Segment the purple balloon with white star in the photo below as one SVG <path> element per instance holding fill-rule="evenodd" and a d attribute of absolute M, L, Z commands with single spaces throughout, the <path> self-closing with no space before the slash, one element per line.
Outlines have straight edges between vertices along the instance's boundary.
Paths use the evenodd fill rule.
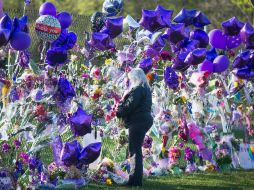
<path fill-rule="evenodd" d="M 241 30 L 244 25 L 244 23 L 240 21 L 235 17 L 234 17 L 230 18 L 230 19 L 223 22 L 222 25 L 223 29 L 225 34 L 230 36 L 234 36 L 239 34 Z"/>

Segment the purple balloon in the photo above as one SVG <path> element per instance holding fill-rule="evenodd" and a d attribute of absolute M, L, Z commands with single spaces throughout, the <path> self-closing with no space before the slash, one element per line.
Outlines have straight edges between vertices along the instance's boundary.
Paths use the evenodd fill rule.
<path fill-rule="evenodd" d="M 27 33 L 23 32 L 15 32 L 12 36 L 11 41 L 10 39 L 10 44 L 12 48 L 18 51 L 22 51 L 27 49 L 27 47 L 28 49 L 31 43 L 31 39 L 29 35 Z"/>
<path fill-rule="evenodd" d="M 184 8 L 177 14 L 177 15 L 173 20 L 174 22 L 179 23 L 184 23 L 186 26 L 191 25 L 193 24 L 195 16 L 196 16 L 197 10 L 192 10 L 194 9 L 188 10 Z"/>
<path fill-rule="evenodd" d="M 209 74 L 213 73 L 214 69 L 214 65 L 213 62 L 212 62 L 209 60 L 205 60 L 204 62 L 199 65 L 199 71 L 205 71 L 209 73 Z"/>
<path fill-rule="evenodd" d="M 153 43 L 151 47 L 156 50 L 159 51 L 160 51 L 165 47 L 165 43 L 163 38 L 161 37 L 163 36 L 159 36 L 155 42 Z"/>
<path fill-rule="evenodd" d="M 47 15 L 56 16 L 57 12 L 56 8 L 54 4 L 50 2 L 46 2 L 44 3 L 40 6 L 39 13 L 40 16 L 45 15 Z"/>
<path fill-rule="evenodd" d="M 224 55 L 221 55 L 217 56 L 213 62 L 213 72 L 218 73 L 220 73 L 226 71 L 229 66 L 229 62 L 230 64 L 228 57 Z"/>
<path fill-rule="evenodd" d="M 208 46 L 209 42 L 209 38 L 206 32 L 200 29 L 197 29 L 193 31 L 190 34 L 190 39 L 199 41 L 199 47 L 202 48 L 206 48 Z"/>
<path fill-rule="evenodd" d="M 23 32 L 29 33 L 28 18 L 27 16 L 24 16 L 18 19 L 19 25 L 19 29 Z"/>
<path fill-rule="evenodd" d="M 91 133 L 91 129 L 92 115 L 87 114 L 83 109 L 79 107 L 77 111 L 69 118 L 71 126 L 71 130 L 75 137 L 76 136 L 83 136 L 89 133 Z"/>
<path fill-rule="evenodd" d="M 197 65 L 201 63 L 205 60 L 206 56 L 206 49 L 204 48 L 200 48 L 196 49 L 189 53 L 186 58 L 184 62 L 188 65 Z"/>
<path fill-rule="evenodd" d="M 55 137 L 51 145 L 52 147 L 52 151 L 54 159 L 55 162 L 57 166 L 60 166 L 62 164 L 61 159 L 61 153 L 63 146 L 63 145 L 62 141 L 61 136 L 57 136 L 56 139 Z"/>
<path fill-rule="evenodd" d="M 112 38 L 114 38 L 121 34 L 123 30 L 123 17 L 118 17 L 116 18 L 107 18 L 105 26 L 101 31 L 102 33 L 106 33 Z"/>
<path fill-rule="evenodd" d="M 246 43 L 246 48 L 249 49 L 254 49 L 254 29 L 252 25 L 248 23 L 246 23 L 242 29 L 240 33 L 241 38 L 244 43 Z"/>
<path fill-rule="evenodd" d="M 189 36 L 188 35 L 186 32 L 185 27 L 185 25 L 181 23 L 179 24 L 171 24 L 169 28 L 168 28 L 163 36 L 163 38 L 164 38 L 170 42 L 171 43 L 176 44 Z"/>
<path fill-rule="evenodd" d="M 11 18 L 6 14 L 6 15 L 1 18 L 0 23 L 0 47 L 4 46 L 5 44 L 6 46 L 10 38 L 13 26 Z"/>
<path fill-rule="evenodd" d="M 227 47 L 228 49 L 232 49 L 236 48 L 240 46 L 242 42 L 239 34 L 235 36 L 226 36 L 226 41 Z"/>
<path fill-rule="evenodd" d="M 145 46 L 144 51 L 145 55 L 149 57 L 154 57 L 159 55 L 159 52 L 151 47 L 149 46 Z"/>
<path fill-rule="evenodd" d="M 189 51 L 187 52 L 192 51 L 193 51 L 193 50 L 198 48 L 199 44 L 200 43 L 196 40 L 189 40 L 187 39 L 183 41 L 176 45 L 177 47 L 178 45 L 183 52 Z"/>
<path fill-rule="evenodd" d="M 169 26 L 171 17 L 172 17 L 173 12 L 172 10 L 168 10 L 159 5 L 158 5 L 156 9 L 157 10 L 149 10 L 143 9 L 142 12 L 142 17 L 140 21 L 140 25 L 144 27 L 145 29 L 151 31 L 149 32 L 154 32 L 166 27 Z"/>
<path fill-rule="evenodd" d="M 143 58 L 139 63 L 139 68 L 141 68 L 145 73 L 146 74 L 152 69 L 153 65 L 153 60 L 150 58 Z"/>
<path fill-rule="evenodd" d="M 69 32 L 67 36 L 67 41 L 66 39 L 65 46 L 67 50 L 68 50 L 72 49 L 75 45 L 77 41 L 77 36 L 75 32 Z"/>
<path fill-rule="evenodd" d="M 166 67 L 165 71 L 164 72 L 164 80 L 167 86 L 171 89 L 176 90 L 178 88 L 179 84 L 178 77 L 175 71 L 170 67 Z"/>
<path fill-rule="evenodd" d="M 204 62 L 200 64 L 199 69 L 199 71 L 205 71 L 211 74 L 213 71 L 213 63 L 211 62 L 212 61 L 206 60 Z"/>
<path fill-rule="evenodd" d="M 250 56 L 250 54 L 251 56 L 250 51 L 246 51 L 241 53 L 236 57 L 235 58 L 233 62 L 233 68 L 240 68 L 244 66 L 249 62 Z"/>
<path fill-rule="evenodd" d="M 199 11 L 197 12 L 196 13 L 195 17 L 193 21 L 193 25 L 196 27 L 203 27 L 212 23 L 210 21 L 205 14 L 200 11 Z"/>
<path fill-rule="evenodd" d="M 242 68 L 237 68 L 232 71 L 233 73 L 233 74 L 242 79 L 248 79 L 246 80 L 253 79 L 254 77 L 254 70 L 250 70 L 248 67 L 244 67 Z"/>
<path fill-rule="evenodd" d="M 227 48 L 226 47 L 227 43 L 226 38 L 222 31 L 218 29 L 213 29 L 215 30 L 210 31 L 208 35 L 209 37 L 209 41 L 210 45 L 214 47 L 214 48 L 223 49 L 223 50 Z"/>
<path fill-rule="evenodd" d="M 172 69 L 176 70 L 177 71 L 182 71 L 180 72 L 186 71 L 189 67 L 191 65 L 184 63 L 186 62 L 184 62 L 186 58 L 189 53 L 190 52 L 185 52 L 177 54 L 173 61 Z"/>
<path fill-rule="evenodd" d="M 59 12 L 61 13 L 57 14 L 57 18 L 61 25 L 61 29 L 67 29 L 72 23 L 72 16 L 67 12 Z"/>
<path fill-rule="evenodd" d="M 12 26 L 13 24 L 11 19 L 8 14 L 6 14 L 1 18 L 0 23 L 0 29 L 3 29 L 12 30 Z"/>
<path fill-rule="evenodd" d="M 61 160 L 64 164 L 65 165 L 69 167 L 69 166 L 73 165 L 77 165 L 79 160 L 81 148 L 81 146 L 78 142 L 77 140 L 73 140 L 75 141 L 65 143 L 61 152 Z"/>
<path fill-rule="evenodd" d="M 212 62 L 213 62 L 213 61 L 218 55 L 215 48 L 211 48 L 211 49 L 207 51 L 207 55 L 206 59 Z"/>
<path fill-rule="evenodd" d="M 241 22 L 235 17 L 230 18 L 232 19 L 227 20 L 222 23 L 222 28 L 223 26 L 224 32 L 225 34 L 230 36 L 234 36 L 239 34 L 241 30 L 244 25 L 245 24 Z"/>
<path fill-rule="evenodd" d="M 162 20 L 165 24 L 164 23 L 165 27 L 167 26 L 170 26 L 171 23 L 170 22 L 174 11 L 172 10 L 165 9 L 165 8 L 160 5 L 158 5 L 155 11 L 158 13 L 158 16 L 159 14 Z"/>
<path fill-rule="evenodd" d="M 110 48 L 115 48 L 115 45 L 113 41 L 108 34 L 99 32 L 93 32 L 92 35 L 91 40 L 88 42 L 90 46 L 96 49 L 104 51 L 105 50 L 112 49 Z"/>
<path fill-rule="evenodd" d="M 88 165 L 94 162 L 100 155 L 102 143 L 100 142 L 96 142 L 98 143 L 94 143 L 90 144 L 82 150 L 80 154 L 79 161 L 81 164 Z"/>

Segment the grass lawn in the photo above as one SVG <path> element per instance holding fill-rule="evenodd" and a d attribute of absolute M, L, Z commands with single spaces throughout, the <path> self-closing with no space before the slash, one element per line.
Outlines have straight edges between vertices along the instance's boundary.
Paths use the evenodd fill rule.
<path fill-rule="evenodd" d="M 151 190 L 176 190 L 174 189 L 181 190 L 254 190 L 254 170 L 236 170 L 226 173 L 205 173 L 187 174 L 183 174 L 179 176 L 175 176 L 169 175 L 170 176 L 151 177 L 144 180 L 143 188 L 138 189 Z M 89 190 L 89 189 L 93 190 L 109 189 L 109 190 L 113 189 L 118 190 L 130 189 L 132 188 L 128 188 L 119 186 L 109 186 L 91 183 L 86 187 L 81 190 Z M 133 188 L 134 190 L 138 188 Z"/>

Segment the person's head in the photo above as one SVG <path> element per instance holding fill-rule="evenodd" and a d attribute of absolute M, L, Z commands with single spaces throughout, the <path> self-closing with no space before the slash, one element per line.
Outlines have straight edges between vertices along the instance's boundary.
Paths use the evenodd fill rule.
<path fill-rule="evenodd" d="M 128 73 L 128 77 L 130 81 L 130 84 L 132 88 L 140 85 L 147 85 L 145 86 L 150 87 L 149 84 L 149 83 L 143 70 L 139 68 L 135 68 L 133 69 Z"/>

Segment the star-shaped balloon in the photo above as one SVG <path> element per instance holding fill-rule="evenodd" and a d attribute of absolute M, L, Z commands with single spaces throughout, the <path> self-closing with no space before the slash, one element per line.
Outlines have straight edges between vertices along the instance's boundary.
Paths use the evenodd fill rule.
<path fill-rule="evenodd" d="M 115 18 L 108 18 L 106 21 L 105 27 L 103 28 L 101 32 L 106 33 L 112 38 L 114 38 L 121 34 L 123 31 L 123 17 L 119 17 Z"/>
<path fill-rule="evenodd" d="M 199 46 L 200 48 L 204 48 L 207 47 L 208 43 L 209 45 L 209 38 L 206 32 L 200 29 L 195 29 L 197 30 L 193 30 L 190 34 L 190 39 L 197 40 L 199 41 Z"/>
<path fill-rule="evenodd" d="M 203 27 L 212 23 L 210 21 L 205 14 L 200 11 L 199 11 L 197 12 L 196 13 L 195 17 L 193 21 L 193 25 L 196 27 Z"/>
<path fill-rule="evenodd" d="M 246 23 L 241 30 L 240 34 L 242 41 L 246 44 L 246 48 L 249 49 L 254 49 L 254 29 L 252 25 L 248 23 Z"/>
<path fill-rule="evenodd" d="M 185 52 L 177 54 L 173 61 L 172 69 L 176 70 L 177 71 L 182 71 L 180 72 L 186 71 L 189 67 L 190 65 L 184 62 L 186 58 L 189 53 L 188 51 L 186 52 Z"/>
<path fill-rule="evenodd" d="M 82 150 L 80 153 L 79 162 L 85 165 L 88 165 L 94 162 L 100 155 L 102 143 L 100 142 L 96 142 L 98 143 L 93 143 L 88 145 L 88 146 L 83 149 Z"/>
<path fill-rule="evenodd" d="M 174 11 L 172 10 L 165 9 L 165 8 L 160 5 L 158 5 L 156 9 L 156 12 L 159 13 L 160 16 L 164 23 L 168 26 L 170 25 L 170 22 Z"/>
<path fill-rule="evenodd" d="M 222 28 L 223 26 L 224 32 L 225 34 L 231 36 L 238 35 L 243 27 L 244 25 L 245 24 L 241 22 L 235 17 L 230 18 L 232 19 L 227 20 L 222 23 Z"/>
<path fill-rule="evenodd" d="M 79 107 L 77 111 L 69 118 L 71 126 L 71 130 L 75 137 L 76 136 L 83 136 L 87 134 L 87 133 L 91 133 L 91 129 L 92 115 L 86 113 L 83 109 Z"/>
<path fill-rule="evenodd" d="M 89 42 L 88 42 L 90 46 L 98 50 L 104 51 L 105 50 L 112 49 L 110 48 L 115 48 L 115 45 L 113 41 L 108 34 L 99 32 L 94 32 L 93 31 L 92 36 Z"/>
<path fill-rule="evenodd" d="M 245 51 L 236 56 L 233 62 L 233 68 L 240 68 L 244 66 L 249 62 L 250 56 L 251 55 L 250 51 Z"/>
<path fill-rule="evenodd" d="M 0 23 L 0 47 L 1 47 L 7 44 L 10 38 L 13 26 L 12 25 L 12 21 L 10 17 L 7 14 L 1 18 Z"/>
<path fill-rule="evenodd" d="M 142 12 L 142 17 L 140 21 L 140 25 L 144 27 L 145 29 L 151 31 L 149 32 L 154 32 L 166 27 L 169 26 L 170 22 L 173 12 L 172 10 L 168 10 L 159 5 L 158 5 L 156 9 L 154 10 L 149 10 L 143 9 Z"/>
<path fill-rule="evenodd" d="M 189 53 L 184 62 L 188 65 L 197 65 L 201 63 L 205 60 L 206 56 L 206 48 L 198 48 Z"/>
<path fill-rule="evenodd" d="M 176 44 L 184 39 L 188 37 L 188 33 L 186 33 L 185 27 L 186 26 L 182 23 L 178 24 L 171 24 L 169 28 L 168 27 L 164 35 L 163 34 L 163 38 L 174 44 Z"/>
<path fill-rule="evenodd" d="M 190 10 L 183 8 L 177 15 L 173 20 L 174 22 L 179 23 L 184 23 L 186 26 L 191 25 L 193 24 L 195 16 L 196 16 L 197 10 L 191 9 Z"/>

